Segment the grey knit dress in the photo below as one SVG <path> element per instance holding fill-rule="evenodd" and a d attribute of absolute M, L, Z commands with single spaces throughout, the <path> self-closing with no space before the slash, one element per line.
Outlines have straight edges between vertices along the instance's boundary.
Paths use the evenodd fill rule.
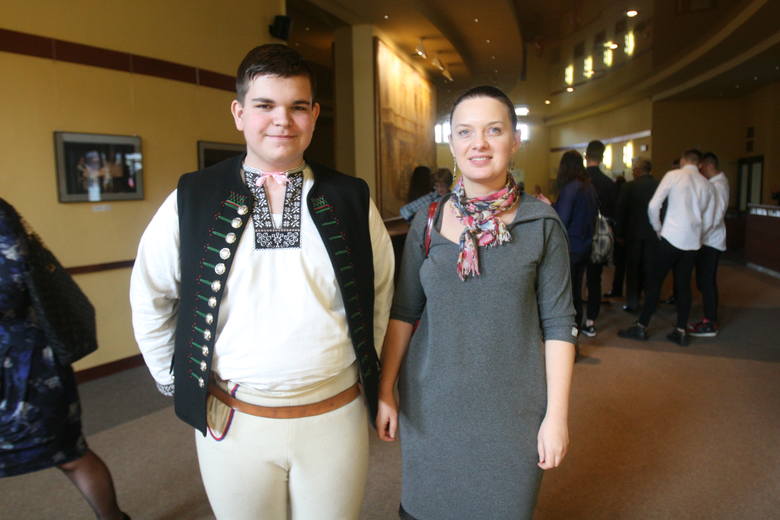
<path fill-rule="evenodd" d="M 403 461 L 402 507 L 409 517 L 419 520 L 469 519 L 524 519 L 532 516 L 543 471 L 538 468 L 537 434 L 546 409 L 546 384 L 543 339 L 576 342 L 567 239 L 562 225 L 552 207 L 524 194 L 510 229 L 512 241 L 501 246 L 479 249 L 480 276 L 461 281 L 455 272 L 459 246 L 437 233 L 442 205 L 436 217 L 428 258 L 422 248 L 427 211 L 417 213 L 406 240 L 399 283 L 390 317 L 411 323 L 419 320 L 419 326 L 412 338 L 399 377 L 400 409 L 400 433 Z"/>

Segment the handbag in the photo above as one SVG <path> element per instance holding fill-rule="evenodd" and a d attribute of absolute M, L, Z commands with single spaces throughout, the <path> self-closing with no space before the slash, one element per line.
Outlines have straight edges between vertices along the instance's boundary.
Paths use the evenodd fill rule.
<path fill-rule="evenodd" d="M 25 280 L 38 323 L 45 333 L 49 345 L 62 364 L 70 364 L 95 351 L 97 347 L 95 312 L 94 307 L 70 275 L 34 232 L 28 231 L 25 235 L 28 256 L 27 260 L 28 268 L 25 274 Z"/>

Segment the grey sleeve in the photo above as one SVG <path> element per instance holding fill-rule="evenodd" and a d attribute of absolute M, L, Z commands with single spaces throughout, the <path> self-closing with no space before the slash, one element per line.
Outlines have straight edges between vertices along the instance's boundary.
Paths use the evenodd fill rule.
<path fill-rule="evenodd" d="M 566 235 L 562 225 L 558 219 L 546 218 L 544 224 L 544 232 L 545 236 L 543 253 L 537 272 L 537 299 L 540 319 L 544 340 L 558 340 L 573 343 L 577 343 L 577 330 L 574 318 L 575 314 L 572 299 L 569 250 Z"/>
<path fill-rule="evenodd" d="M 399 272 L 399 278 L 389 318 L 411 323 L 415 323 L 420 317 L 425 306 L 426 298 L 419 277 L 419 270 L 425 258 L 423 242 L 428 212 L 420 211 L 414 217 L 405 241 L 401 266 Z"/>

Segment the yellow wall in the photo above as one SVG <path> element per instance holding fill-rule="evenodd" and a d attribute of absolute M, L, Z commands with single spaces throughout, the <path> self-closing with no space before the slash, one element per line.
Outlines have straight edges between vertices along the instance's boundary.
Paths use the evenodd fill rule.
<path fill-rule="evenodd" d="M 649 158 L 653 150 L 654 137 L 652 103 L 648 100 L 643 100 L 633 104 L 608 112 L 570 122 L 549 127 L 549 149 L 568 147 L 597 139 L 605 140 L 628 135 L 652 129 L 653 137 L 647 137 L 636 139 L 630 139 L 634 147 L 634 155 Z M 614 176 L 628 174 L 629 169 L 623 164 L 622 149 L 626 141 L 622 140 L 611 144 L 613 162 L 612 169 L 601 168 Z M 554 186 L 552 179 L 556 178 L 558 165 L 564 151 L 549 151 L 547 155 L 547 172 L 549 189 Z M 644 152 L 640 151 L 641 145 L 647 145 L 648 151 Z M 584 148 L 577 148 L 579 152 L 584 153 Z"/>
<path fill-rule="evenodd" d="M 712 151 L 719 157 L 721 168 L 729 179 L 731 190 L 731 206 L 735 206 L 737 183 L 737 163 L 740 158 L 759 156 L 764 157 L 762 203 L 768 204 L 773 203 L 770 193 L 780 191 L 780 149 L 776 146 L 780 139 L 780 82 L 775 82 L 741 98 L 709 99 L 687 99 L 656 102 L 653 108 L 654 162 L 665 167 L 686 148 L 696 147 L 704 151 Z M 755 136 L 753 152 L 746 151 L 746 133 L 749 126 L 754 127 Z"/>
<path fill-rule="evenodd" d="M 2 195 L 28 220 L 66 267 L 132 259 L 142 230 L 166 195 L 174 188 L 179 175 L 197 168 L 196 141 L 201 140 L 241 143 L 243 138 L 235 129 L 228 111 L 232 93 L 163 79 L 1 52 L 0 112 L 4 118 L 0 130 L 0 170 L 2 177 Z M 262 31 L 276 14 L 284 13 L 284 0 L 269 2 L 235 1 L 217 4 L 207 1 L 170 1 L 102 2 L 95 0 L 27 2 L 4 0 L 0 27 L 154 57 L 231 75 L 248 49 L 272 39 Z M 84 132 L 141 136 L 144 159 L 145 200 L 102 203 L 57 203 L 53 131 Z M 78 370 L 138 354 L 131 332 L 128 299 L 129 268 L 75 277 L 97 308 L 100 349 L 75 365 Z"/>

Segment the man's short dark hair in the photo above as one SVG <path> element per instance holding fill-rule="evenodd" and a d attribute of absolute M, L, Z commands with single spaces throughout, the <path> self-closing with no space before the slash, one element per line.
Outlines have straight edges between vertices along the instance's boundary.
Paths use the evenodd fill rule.
<path fill-rule="evenodd" d="M 714 168 L 719 169 L 719 162 L 718 158 L 713 152 L 708 152 L 703 154 L 701 161 L 702 165 L 704 163 L 711 164 Z"/>
<path fill-rule="evenodd" d="M 604 143 L 598 140 L 595 140 L 588 143 L 586 150 L 586 159 L 602 162 L 605 149 Z"/>
<path fill-rule="evenodd" d="M 652 165 L 651 161 L 645 158 L 636 158 L 636 167 L 646 175 L 650 173 L 652 169 Z"/>
<path fill-rule="evenodd" d="M 697 164 L 701 162 L 702 158 L 702 153 L 697 149 L 689 149 L 684 151 L 681 157 L 687 161 L 687 162 Z"/>
<path fill-rule="evenodd" d="M 299 53 L 286 45 L 280 44 L 266 44 L 254 48 L 247 53 L 238 68 L 236 76 L 236 98 L 239 103 L 243 103 L 250 84 L 255 77 L 265 75 L 286 78 L 300 76 L 307 77 L 311 85 L 312 99 L 316 93 L 316 81 L 312 70 Z"/>

